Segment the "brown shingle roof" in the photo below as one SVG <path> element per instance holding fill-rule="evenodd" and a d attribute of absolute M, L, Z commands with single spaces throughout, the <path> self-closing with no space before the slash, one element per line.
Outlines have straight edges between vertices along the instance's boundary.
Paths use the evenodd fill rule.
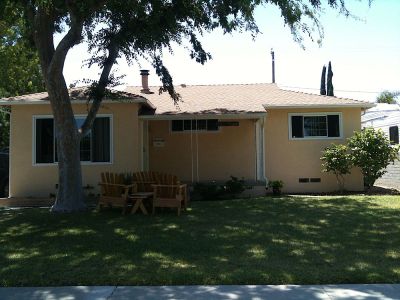
<path fill-rule="evenodd" d="M 0 99 L 0 105 L 25 104 L 35 104 L 48 103 L 49 101 L 48 92 L 43 92 L 41 93 L 37 93 L 31 94 Z M 140 95 L 134 94 L 124 91 L 120 91 L 109 89 L 107 89 L 106 94 L 104 101 L 110 101 L 125 100 L 129 102 L 148 103 L 147 99 Z M 78 87 L 69 89 L 69 92 L 71 101 L 87 101 L 89 93 L 89 87 Z"/>
<path fill-rule="evenodd" d="M 331 97 L 284 90 L 279 88 L 274 84 L 227 84 L 225 85 L 200 85 L 176 86 L 176 91 L 181 95 L 182 99 L 178 106 L 175 106 L 168 93 L 158 94 L 158 87 L 150 87 L 154 94 L 141 94 L 157 107 L 155 113 L 157 115 L 182 114 L 219 114 L 230 113 L 234 114 L 241 113 L 259 113 L 269 109 L 297 107 L 372 107 L 373 104 L 366 102 L 344 98 Z M 133 93 L 140 93 L 141 87 L 127 87 L 126 91 Z"/>

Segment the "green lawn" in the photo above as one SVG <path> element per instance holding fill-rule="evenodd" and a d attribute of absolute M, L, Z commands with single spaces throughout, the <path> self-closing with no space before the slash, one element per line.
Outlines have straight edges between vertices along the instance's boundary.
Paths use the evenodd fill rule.
<path fill-rule="evenodd" d="M 138 215 L 121 216 L 119 211 L 90 212 L 72 215 L 54 215 L 43 209 L 0 210 L 0 286 L 104 285 L 159 285 L 182 284 L 299 284 L 400 282 L 400 196 L 375 196 L 315 197 L 298 196 L 298 197 L 265 198 L 211 202 L 193 202 L 190 210 L 178 217 L 174 213 L 162 212 L 153 217 Z"/>

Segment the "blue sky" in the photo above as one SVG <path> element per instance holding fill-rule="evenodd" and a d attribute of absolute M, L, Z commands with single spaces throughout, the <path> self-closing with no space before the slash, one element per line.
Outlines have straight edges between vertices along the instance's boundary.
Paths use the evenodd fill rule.
<path fill-rule="evenodd" d="M 324 28 L 324 38 L 321 48 L 316 42 L 312 43 L 305 37 L 305 51 L 293 40 L 289 30 L 284 24 L 278 9 L 273 6 L 259 7 L 256 12 L 256 21 L 262 33 L 253 41 L 249 33 L 235 33 L 231 35 L 224 35 L 219 31 L 204 35 L 201 40 L 205 49 L 212 53 L 213 59 L 203 66 L 191 60 L 188 51 L 175 45 L 173 55 L 166 52 L 163 60 L 173 76 L 175 84 L 215 84 L 271 82 L 271 60 L 270 49 L 274 48 L 276 59 L 276 82 L 280 87 L 314 93 L 319 93 L 319 88 L 322 66 L 331 60 L 334 75 L 333 82 L 336 96 L 373 101 L 381 90 L 400 90 L 400 0 L 375 0 L 369 8 L 368 1 L 349 1 L 351 11 L 362 20 L 357 20 L 339 15 L 336 11 L 326 9 L 326 13 L 319 18 Z M 68 56 L 65 66 L 64 73 L 68 83 L 84 78 L 96 79 L 98 70 L 81 68 L 81 59 L 87 57 L 85 45 L 81 45 L 74 48 Z M 140 85 L 139 68 L 150 68 L 150 76 L 149 80 L 151 85 L 161 85 L 149 63 L 141 61 L 141 66 L 137 65 L 128 66 L 124 60 L 120 60 L 117 67 L 120 74 L 125 74 L 124 83 L 130 85 Z"/>

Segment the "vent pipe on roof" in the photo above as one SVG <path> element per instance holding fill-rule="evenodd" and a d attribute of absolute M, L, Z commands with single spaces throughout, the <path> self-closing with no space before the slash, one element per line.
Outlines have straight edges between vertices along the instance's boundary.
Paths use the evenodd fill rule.
<path fill-rule="evenodd" d="M 140 73 L 142 81 L 142 86 L 141 93 L 148 94 L 152 93 L 150 91 L 148 82 L 149 70 L 143 70 L 145 69 L 141 70 L 140 69 Z"/>
<path fill-rule="evenodd" d="M 275 83 L 275 57 L 273 48 L 271 48 L 272 65 L 272 83 Z"/>

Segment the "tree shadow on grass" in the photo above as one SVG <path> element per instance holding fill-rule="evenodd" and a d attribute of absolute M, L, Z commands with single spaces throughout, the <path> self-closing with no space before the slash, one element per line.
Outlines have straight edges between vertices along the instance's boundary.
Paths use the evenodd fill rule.
<path fill-rule="evenodd" d="M 189 211 L 178 217 L 173 213 L 164 212 L 151 217 L 139 215 L 120 216 L 120 211 L 91 212 L 71 215 L 53 215 L 42 209 L 30 209 L 14 211 L 0 211 L 0 241 L 2 250 L 0 254 L 0 285 L 6 286 L 27 285 L 158 285 L 185 284 L 300 284 L 400 282 L 400 206 L 392 207 L 375 197 L 288 197 L 194 203 Z M 398 201 L 394 197 L 388 199 L 390 203 Z"/>

